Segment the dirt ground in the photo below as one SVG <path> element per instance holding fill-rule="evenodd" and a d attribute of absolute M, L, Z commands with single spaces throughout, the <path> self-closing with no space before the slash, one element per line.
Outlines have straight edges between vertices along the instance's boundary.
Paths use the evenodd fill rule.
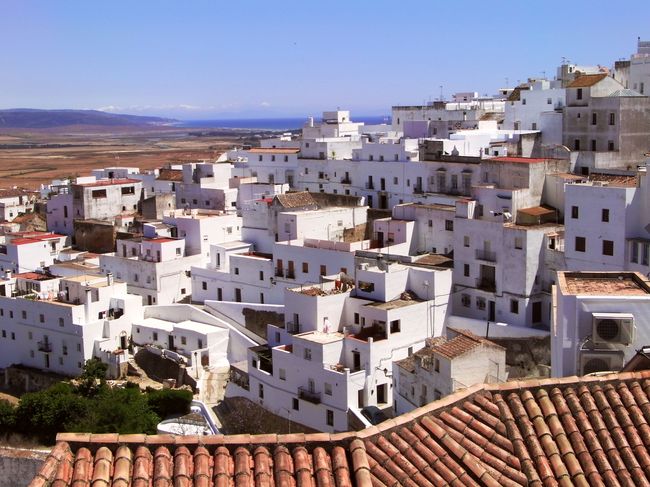
<path fill-rule="evenodd" d="M 69 176 L 88 175 L 92 169 L 114 166 L 129 167 L 138 167 L 142 170 L 156 168 L 169 163 L 195 162 L 202 160 L 214 160 L 225 151 L 255 140 L 254 134 L 234 131 L 230 134 L 208 135 L 198 136 L 202 131 L 184 129 L 130 130 L 115 128 L 110 131 L 68 128 L 64 131 L 36 130 L 21 132 L 16 130 L 0 132 L 0 188 L 5 189 L 15 186 L 37 190 L 41 183 L 48 183 L 53 179 Z"/>

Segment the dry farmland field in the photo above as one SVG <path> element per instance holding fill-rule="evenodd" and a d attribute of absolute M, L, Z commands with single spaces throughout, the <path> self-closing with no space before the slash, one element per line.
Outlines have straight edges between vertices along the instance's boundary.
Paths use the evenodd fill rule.
<path fill-rule="evenodd" d="M 159 167 L 168 163 L 181 163 L 215 159 L 226 150 L 245 144 L 254 144 L 260 135 L 249 131 L 201 129 L 150 128 L 114 127 L 108 128 L 68 127 L 54 129 L 3 129 L 0 133 L 0 188 L 20 187 L 35 189 L 42 183 L 66 176 L 88 175 L 92 169 L 113 166 L 138 167 L 143 170 Z"/>

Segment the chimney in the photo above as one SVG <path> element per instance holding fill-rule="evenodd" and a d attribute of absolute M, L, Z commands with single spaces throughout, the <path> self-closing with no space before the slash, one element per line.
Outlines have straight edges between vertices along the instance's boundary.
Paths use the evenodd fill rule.
<path fill-rule="evenodd" d="M 90 322 L 90 305 L 92 301 L 92 289 L 86 287 L 85 292 L 85 298 L 84 305 L 85 319 L 86 323 Z"/>
<path fill-rule="evenodd" d="M 108 286 L 112 286 L 114 284 L 114 280 L 112 272 L 108 272 L 106 276 L 107 280 L 107 284 Z"/>

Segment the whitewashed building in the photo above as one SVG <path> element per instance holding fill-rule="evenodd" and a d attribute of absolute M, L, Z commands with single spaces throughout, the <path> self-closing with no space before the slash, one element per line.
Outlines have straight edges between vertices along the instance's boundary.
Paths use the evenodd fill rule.
<path fill-rule="evenodd" d="M 245 396 L 273 412 L 321 431 L 343 431 L 348 429 L 348 414 L 371 404 L 385 409 L 392 405 L 393 397 L 391 383 L 392 362 L 406 357 L 423 346 L 426 338 L 440 334 L 447 312 L 447 298 L 451 283 L 449 270 L 381 263 L 379 268 L 362 263 L 356 270 L 356 280 L 341 279 L 321 284 L 285 290 L 285 326 L 268 325 L 268 345 L 252 348 L 246 363 L 232 364 L 234 380 L 226 394 Z"/>
<path fill-rule="evenodd" d="M 554 377 L 581 375 L 598 372 L 619 370 L 635 355 L 637 350 L 650 343 L 650 287 L 647 277 L 639 273 L 624 271 L 570 272 L 558 272 L 558 280 L 554 290 L 555 307 L 553 325 L 551 332 L 551 372 Z"/>
<path fill-rule="evenodd" d="M 65 375 L 76 376 L 80 374 L 86 360 L 97 356 L 108 364 L 113 375 L 117 375 L 126 362 L 128 342 L 132 321 L 142 318 L 143 309 L 140 298 L 127 293 L 126 283 L 114 281 L 112 276 L 93 276 L 83 275 L 65 278 L 57 278 L 44 274 L 26 273 L 0 283 L 0 289 L 4 289 L 4 296 L 0 295 L 0 347 L 3 351 L 0 358 L 0 367 L 19 364 Z"/>
<path fill-rule="evenodd" d="M 394 411 L 395 415 L 403 414 L 457 391 L 479 383 L 495 383 L 504 382 L 507 378 L 504 348 L 484 338 L 478 336 L 466 330 L 447 328 L 448 337 L 431 338 L 427 340 L 427 345 L 409 357 L 393 363 L 393 383 Z"/>

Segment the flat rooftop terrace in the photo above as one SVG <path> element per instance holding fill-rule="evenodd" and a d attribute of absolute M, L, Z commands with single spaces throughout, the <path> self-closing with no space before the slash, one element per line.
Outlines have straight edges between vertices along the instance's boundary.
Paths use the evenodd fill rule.
<path fill-rule="evenodd" d="M 650 287 L 647 279 L 639 273 L 633 272 L 558 272 L 559 284 L 564 294 L 582 295 L 641 296 L 650 295 Z"/>

